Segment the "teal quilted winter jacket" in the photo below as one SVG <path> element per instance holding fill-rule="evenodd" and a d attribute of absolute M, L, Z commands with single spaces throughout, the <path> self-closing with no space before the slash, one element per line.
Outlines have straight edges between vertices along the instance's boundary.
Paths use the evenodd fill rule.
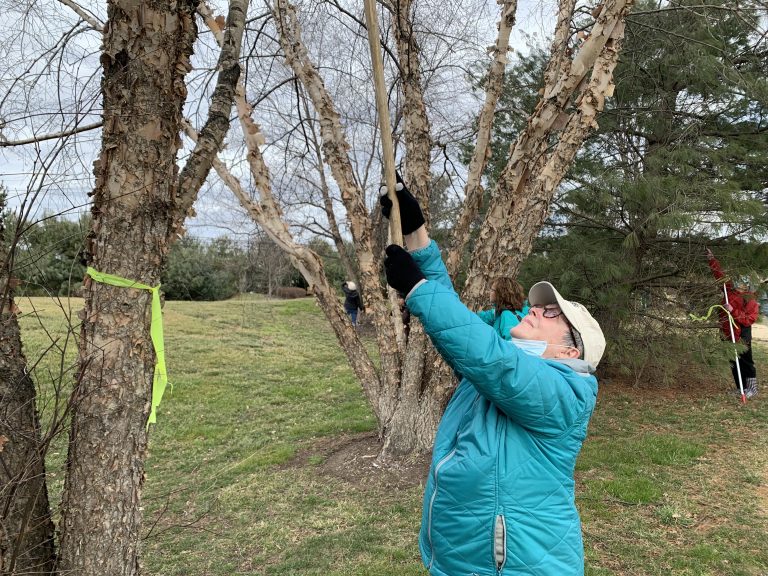
<path fill-rule="evenodd" d="M 427 279 L 407 296 L 407 308 L 419 318 L 440 354 L 463 378 L 451 399 L 438 428 L 424 499 L 419 545 L 423 561 L 432 576 L 564 576 L 584 574 L 584 563 L 580 521 L 574 500 L 574 468 L 596 400 L 598 380 L 587 371 L 588 365 L 580 360 L 558 361 L 529 356 L 498 336 L 495 330 L 462 304 L 453 289 L 435 242 L 412 254 Z"/>

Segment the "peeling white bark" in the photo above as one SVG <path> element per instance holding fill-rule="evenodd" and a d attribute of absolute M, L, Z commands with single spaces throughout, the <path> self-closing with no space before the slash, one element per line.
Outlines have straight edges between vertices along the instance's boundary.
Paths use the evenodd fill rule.
<path fill-rule="evenodd" d="M 596 73 L 610 80 L 611 70 L 599 63 L 615 52 L 623 33 L 623 21 L 634 0 L 608 0 L 602 7 L 587 39 L 581 46 L 570 65 L 564 62 L 548 66 L 549 84 L 524 130 L 512 146 L 509 159 L 491 199 L 491 203 L 479 233 L 476 249 L 463 294 L 465 301 L 477 306 L 482 300 L 491 278 L 497 274 L 515 275 L 523 258 L 530 252 L 533 240 L 546 216 L 554 190 L 564 176 L 568 166 L 557 162 L 548 149 L 551 136 L 559 130 L 566 129 L 560 136 L 574 142 L 585 137 L 594 124 L 580 121 L 574 126 L 574 116 L 585 113 L 579 109 L 568 112 L 568 107 L 582 92 L 586 94 L 589 71 L 595 68 Z M 569 54 L 563 43 L 566 15 L 572 8 L 571 0 L 563 0 L 558 27 L 558 38 L 554 41 L 552 59 L 563 58 Z M 603 80 L 588 89 L 593 91 L 588 101 L 597 111 L 601 110 L 606 95 L 611 91 L 610 83 Z M 573 131 L 582 131 L 578 137 Z"/>
<path fill-rule="evenodd" d="M 379 255 L 373 254 L 369 215 L 365 207 L 363 191 L 356 184 L 348 152 L 350 148 L 338 114 L 321 78 L 312 62 L 302 41 L 300 29 L 294 6 L 285 0 L 277 0 L 271 8 L 277 22 L 280 41 L 287 63 L 302 83 L 320 120 L 320 132 L 324 157 L 340 190 L 342 202 L 346 208 L 361 274 L 361 286 L 367 310 L 373 317 L 377 330 L 377 340 L 382 367 L 381 376 L 384 386 L 388 389 L 396 388 L 401 368 L 397 344 L 397 336 L 390 307 L 382 296 L 379 277 L 380 267 Z M 378 412 L 384 416 L 389 410 L 387 395 L 383 393 L 378 400 L 379 404 Z"/>
<path fill-rule="evenodd" d="M 480 181 L 490 155 L 489 143 L 495 110 L 502 91 L 511 31 L 514 24 L 517 7 L 517 0 L 503 0 L 501 8 L 501 16 L 498 26 L 499 31 L 493 52 L 494 56 L 489 68 L 488 77 L 485 87 L 486 99 L 479 115 L 477 139 L 474 152 L 469 165 L 467 182 L 465 188 L 465 198 L 459 218 L 453 232 L 452 244 L 446 258 L 446 265 L 449 273 L 453 279 L 459 267 L 463 250 L 469 238 L 471 224 L 477 216 L 481 207 L 484 190 Z"/>

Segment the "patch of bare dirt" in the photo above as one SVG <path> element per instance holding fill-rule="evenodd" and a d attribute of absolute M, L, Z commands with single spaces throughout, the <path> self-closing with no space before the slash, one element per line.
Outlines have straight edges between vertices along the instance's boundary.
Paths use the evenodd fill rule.
<path fill-rule="evenodd" d="M 342 480 L 360 489 L 384 490 L 405 489 L 423 485 L 427 476 L 431 458 L 430 454 L 399 460 L 383 461 L 379 456 L 381 445 L 375 432 L 368 432 L 359 434 L 338 436 L 319 439 L 300 451 L 286 466 L 291 467 L 305 467 L 317 459 L 322 459 L 317 471 L 321 474 Z"/>
<path fill-rule="evenodd" d="M 752 329 L 752 336 L 753 340 L 768 342 L 768 325 L 762 321 L 757 323 L 753 324 Z"/>

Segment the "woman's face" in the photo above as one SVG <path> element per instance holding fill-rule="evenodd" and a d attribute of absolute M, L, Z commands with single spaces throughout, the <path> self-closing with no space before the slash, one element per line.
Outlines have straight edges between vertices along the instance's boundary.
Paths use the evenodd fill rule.
<path fill-rule="evenodd" d="M 489 298 L 491 302 L 495 302 L 496 293 L 495 292 L 495 284 L 492 284 L 490 289 L 489 292 Z"/>
<path fill-rule="evenodd" d="M 579 358 L 579 350 L 571 346 L 564 346 L 562 343 L 569 328 L 568 322 L 562 314 L 555 317 L 544 316 L 544 307 L 532 306 L 527 314 L 517 326 L 513 327 L 510 331 L 511 337 L 532 340 L 544 340 L 549 344 L 541 357 L 548 358 Z M 546 307 L 557 309 L 557 305 Z"/>
<path fill-rule="evenodd" d="M 545 306 L 531 306 L 528 313 L 517 325 L 510 330 L 511 337 L 533 340 L 543 340 L 553 347 L 559 347 L 563 341 L 569 329 L 569 323 L 556 304 Z"/>

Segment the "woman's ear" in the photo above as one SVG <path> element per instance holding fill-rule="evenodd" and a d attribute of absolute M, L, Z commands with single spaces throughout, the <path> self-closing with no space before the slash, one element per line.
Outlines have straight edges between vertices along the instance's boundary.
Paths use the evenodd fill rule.
<path fill-rule="evenodd" d="M 580 353 L 578 349 L 574 347 L 570 346 L 562 346 L 557 349 L 557 351 L 554 358 L 572 358 L 576 359 L 580 357 Z"/>

